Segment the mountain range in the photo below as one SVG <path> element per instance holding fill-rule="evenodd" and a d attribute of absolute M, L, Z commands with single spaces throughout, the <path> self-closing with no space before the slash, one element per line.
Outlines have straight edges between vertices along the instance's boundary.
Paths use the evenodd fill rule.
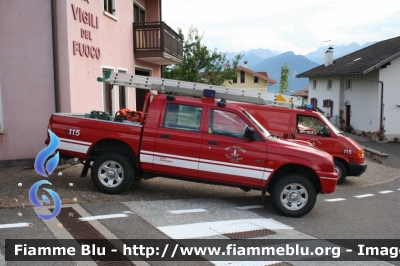
<path fill-rule="evenodd" d="M 244 61 L 247 61 L 249 69 L 256 71 L 265 71 L 268 73 L 269 77 L 277 81 L 277 84 L 268 86 L 268 92 L 276 92 L 279 90 L 280 70 L 282 66 L 286 63 L 288 64 L 290 70 L 289 75 L 289 84 L 288 89 L 290 93 L 303 89 L 308 87 L 308 79 L 304 78 L 296 78 L 297 74 L 301 73 L 324 63 L 325 59 L 325 52 L 327 48 L 325 45 L 324 47 L 320 47 L 316 50 L 305 55 L 296 55 L 293 51 L 283 52 L 284 53 L 274 50 L 258 48 L 260 49 L 252 49 L 248 51 L 241 51 L 240 53 L 244 55 L 239 62 L 239 65 L 244 65 Z M 360 45 L 354 42 L 348 45 L 336 46 L 332 45 L 334 59 L 341 57 L 373 44 L 374 42 L 365 43 L 364 45 Z M 229 52 L 225 53 L 228 60 L 232 60 L 237 53 Z"/>

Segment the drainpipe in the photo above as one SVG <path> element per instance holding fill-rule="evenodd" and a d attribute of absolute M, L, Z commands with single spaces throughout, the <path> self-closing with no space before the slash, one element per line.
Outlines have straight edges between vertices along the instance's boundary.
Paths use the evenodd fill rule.
<path fill-rule="evenodd" d="M 160 23 L 164 23 L 162 21 L 162 0 L 159 0 L 159 9 L 160 17 L 159 19 Z M 162 78 L 164 78 L 164 65 L 161 65 L 160 68 L 160 73 L 161 71 L 160 76 Z M 161 34 L 164 34 L 164 32 L 161 32 Z"/>
<path fill-rule="evenodd" d="M 59 77 L 58 56 L 58 52 L 57 31 L 57 26 L 56 5 L 56 1 L 58 0 L 51 0 L 51 8 L 52 30 L 52 35 L 53 57 L 53 67 L 54 83 L 55 105 L 55 110 L 56 112 L 60 112 L 60 105 L 59 84 Z"/>
<path fill-rule="evenodd" d="M 356 76 L 355 78 L 356 78 L 369 81 L 376 82 L 377 82 L 381 84 L 381 103 L 380 120 L 380 129 L 383 128 L 383 116 L 384 106 L 383 101 L 384 85 L 383 81 L 378 80 L 374 80 L 370 79 L 362 78 Z"/>

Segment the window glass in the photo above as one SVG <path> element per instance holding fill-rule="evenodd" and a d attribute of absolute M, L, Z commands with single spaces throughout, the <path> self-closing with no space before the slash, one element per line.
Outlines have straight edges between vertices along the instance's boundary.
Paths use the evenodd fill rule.
<path fill-rule="evenodd" d="M 323 129 L 324 125 L 318 118 L 310 116 L 307 116 L 299 115 L 297 121 L 297 133 L 303 134 L 307 134 L 316 135 Z"/>
<path fill-rule="evenodd" d="M 245 110 L 243 110 L 243 113 L 254 123 L 255 123 L 264 136 L 267 137 L 271 136 L 271 135 L 268 131 L 268 130 L 263 127 L 259 122 L 259 121 L 255 119 L 252 115 Z M 258 137 L 258 133 L 256 131 L 256 140 L 262 140 L 262 138 L 260 137 Z"/>
<path fill-rule="evenodd" d="M 171 103 L 167 103 L 166 113 L 165 114 L 163 126 L 167 128 L 172 128 L 184 130 L 196 131 L 200 131 L 200 125 L 202 113 L 202 109 L 201 107 L 179 104 Z"/>
<path fill-rule="evenodd" d="M 230 136 L 235 137 L 244 138 L 244 135 L 247 124 L 242 118 L 237 115 L 237 114 L 221 110 L 211 109 L 210 115 L 209 128 L 208 133 L 212 134 L 216 134 Z"/>
<path fill-rule="evenodd" d="M 241 83 L 245 83 L 245 72 L 244 71 L 240 71 L 240 81 Z"/>
<path fill-rule="evenodd" d="M 113 114 L 112 98 L 112 94 L 113 86 L 111 86 L 111 84 L 104 82 L 103 85 L 103 95 L 104 111 L 110 113 L 108 114 Z M 105 80 L 107 76 L 107 72 L 112 71 L 114 70 L 104 69 L 103 70 L 103 77 Z"/>
<path fill-rule="evenodd" d="M 140 7 L 136 4 L 134 4 L 134 21 L 135 23 L 140 22 L 145 22 L 145 11 Z"/>
<path fill-rule="evenodd" d="M 319 116 L 321 117 L 321 118 L 325 123 L 326 124 L 329 126 L 330 130 L 332 130 L 337 134 L 341 134 L 341 131 L 334 126 L 324 115 Z"/>
<path fill-rule="evenodd" d="M 352 87 L 352 79 L 348 79 L 347 82 L 347 89 L 351 89 Z"/>
<path fill-rule="evenodd" d="M 333 81 L 334 80 L 330 79 L 329 78 L 327 88 L 328 90 L 332 90 L 332 85 Z"/>
<path fill-rule="evenodd" d="M 108 12 L 110 14 L 114 14 L 115 10 L 115 5 L 114 0 L 103 0 L 104 7 L 104 11 Z"/>

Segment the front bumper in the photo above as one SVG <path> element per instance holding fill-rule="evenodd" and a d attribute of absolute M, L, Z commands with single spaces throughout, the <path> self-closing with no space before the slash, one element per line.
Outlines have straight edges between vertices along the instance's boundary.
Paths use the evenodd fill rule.
<path fill-rule="evenodd" d="M 318 171 L 317 174 L 320 180 L 321 186 L 321 193 L 323 194 L 327 194 L 331 193 L 335 191 L 338 180 L 338 175 L 336 171 L 332 172 L 326 172 Z"/>
<path fill-rule="evenodd" d="M 361 164 L 353 163 L 349 163 L 349 171 L 347 175 L 350 176 L 359 176 L 363 173 L 364 173 L 367 168 L 367 164 Z"/>

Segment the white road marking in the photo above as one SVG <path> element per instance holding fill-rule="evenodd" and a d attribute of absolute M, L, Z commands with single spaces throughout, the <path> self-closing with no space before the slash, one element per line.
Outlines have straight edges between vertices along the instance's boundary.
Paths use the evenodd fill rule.
<path fill-rule="evenodd" d="M 230 220 L 210 222 L 198 223 L 186 224 L 180 225 L 166 226 L 156 227 L 161 231 L 167 235 L 174 239 L 187 239 L 205 237 L 210 236 L 219 235 L 219 233 L 211 229 L 222 226 L 227 226 L 235 224 L 244 223 L 251 223 L 262 228 L 271 229 L 293 229 L 293 228 L 280 223 L 278 223 L 270 219 L 240 219 L 238 220 Z"/>
<path fill-rule="evenodd" d="M 29 227 L 30 223 L 13 223 L 11 224 L 0 224 L 0 229 L 10 228 L 25 227 Z"/>
<path fill-rule="evenodd" d="M 324 200 L 330 202 L 343 201 L 347 199 L 342 198 L 335 198 L 333 199 L 326 199 Z"/>
<path fill-rule="evenodd" d="M 376 196 L 373 194 L 361 194 L 363 195 L 358 195 L 353 197 L 359 198 L 363 198 L 367 197 Z"/>
<path fill-rule="evenodd" d="M 259 208 L 264 208 L 264 206 L 262 205 L 250 205 L 252 206 L 247 206 L 235 207 L 238 209 L 245 210 Z"/>
<path fill-rule="evenodd" d="M 119 218 L 128 217 L 128 215 L 126 214 L 112 214 L 108 215 L 104 215 L 92 216 L 79 218 L 79 220 L 84 221 L 98 220 L 102 219 Z"/>
<path fill-rule="evenodd" d="M 377 193 L 384 194 L 386 194 L 394 192 L 390 190 L 384 190 L 386 191 L 381 191 Z"/>
<path fill-rule="evenodd" d="M 208 211 L 207 210 L 201 209 L 189 209 L 185 210 L 181 210 L 167 211 L 170 213 L 176 214 L 189 213 L 204 212 Z"/>

